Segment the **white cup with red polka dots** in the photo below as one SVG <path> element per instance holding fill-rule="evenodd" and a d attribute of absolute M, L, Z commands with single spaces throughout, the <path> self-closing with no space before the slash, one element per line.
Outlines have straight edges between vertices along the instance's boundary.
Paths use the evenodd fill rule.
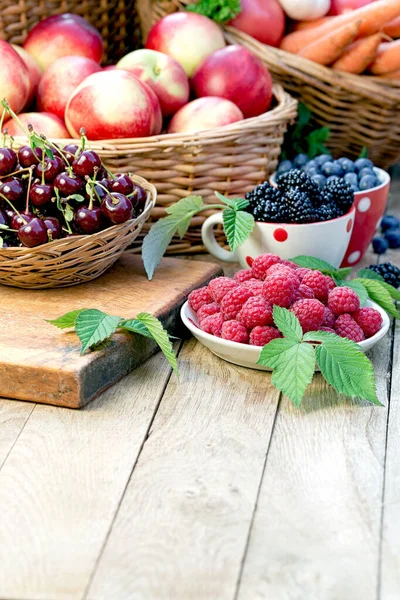
<path fill-rule="evenodd" d="M 350 240 L 354 224 L 355 214 L 354 205 L 347 214 L 332 220 L 307 224 L 283 224 L 256 222 L 252 234 L 239 248 L 232 252 L 221 247 L 216 240 L 213 229 L 215 225 L 222 224 L 222 213 L 217 213 L 209 217 L 202 226 L 202 237 L 203 243 L 209 252 L 218 259 L 227 262 L 239 262 L 243 268 L 248 268 L 250 263 L 249 259 L 264 253 L 273 253 L 278 255 L 283 259 L 289 259 L 299 255 L 310 255 L 326 261 L 336 268 L 340 266 L 346 253 Z"/>

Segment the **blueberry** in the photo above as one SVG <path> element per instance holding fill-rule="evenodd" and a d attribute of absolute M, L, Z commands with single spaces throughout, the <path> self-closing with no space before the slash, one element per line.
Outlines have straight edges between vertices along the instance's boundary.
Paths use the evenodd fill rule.
<path fill-rule="evenodd" d="M 343 174 L 343 170 L 339 163 L 333 162 L 327 162 L 322 165 L 321 170 L 322 174 L 327 177 L 334 175 L 341 177 Z"/>
<path fill-rule="evenodd" d="M 314 159 L 311 160 L 310 159 L 306 165 L 305 164 L 305 169 L 304 169 L 307 173 L 308 169 L 309 169 L 313 168 L 318 169 L 318 164 L 316 160 Z"/>
<path fill-rule="evenodd" d="M 359 187 L 357 187 L 359 186 L 355 184 L 351 184 L 351 187 L 354 193 L 356 193 L 360 191 Z"/>
<path fill-rule="evenodd" d="M 355 171 L 355 166 L 353 162 L 353 161 L 346 157 L 341 157 L 343 158 L 339 158 L 336 162 L 340 164 L 345 174 L 348 173 L 354 173 Z"/>
<path fill-rule="evenodd" d="M 328 162 L 333 162 L 332 156 L 328 154 L 324 154 L 317 156 L 315 159 L 316 163 L 321 167 L 324 164 Z"/>
<path fill-rule="evenodd" d="M 388 242 L 385 238 L 375 237 L 372 241 L 373 249 L 374 253 L 380 255 L 380 254 L 384 254 L 387 250 L 389 246 Z"/>
<path fill-rule="evenodd" d="M 335 181 L 341 179 L 338 175 L 332 175 L 327 178 L 326 183 L 330 182 L 331 181 Z"/>
<path fill-rule="evenodd" d="M 400 229 L 396 228 L 398 229 L 390 229 L 385 232 L 385 237 L 388 243 L 389 247 L 393 249 L 400 248 Z"/>
<path fill-rule="evenodd" d="M 376 175 L 373 169 L 367 168 L 365 168 L 360 171 L 359 170 L 358 176 L 360 180 L 365 176 L 371 176 L 376 177 Z"/>
<path fill-rule="evenodd" d="M 312 176 L 313 181 L 318 184 L 319 189 L 323 189 L 326 183 L 326 179 L 323 175 L 319 174 L 316 174 Z"/>
<path fill-rule="evenodd" d="M 395 228 L 399 228 L 400 224 L 399 220 L 394 216 L 392 215 L 386 215 L 382 218 L 380 226 L 381 227 L 381 231 L 384 232 L 389 229 Z"/>
<path fill-rule="evenodd" d="M 281 174 L 286 172 L 292 169 L 293 167 L 292 162 L 289 160 L 283 160 L 279 165 L 276 172 L 278 173 L 276 174 Z"/>
<path fill-rule="evenodd" d="M 306 165 L 310 160 L 307 154 L 301 153 L 303 154 L 298 154 L 295 158 L 293 162 L 294 167 L 298 169 L 300 169 Z"/>
<path fill-rule="evenodd" d="M 319 171 L 314 167 L 310 168 L 309 168 L 305 171 L 306 173 L 309 177 L 314 178 L 314 176 L 319 175 Z"/>
<path fill-rule="evenodd" d="M 360 180 L 359 185 L 360 190 L 368 190 L 376 187 L 379 185 L 379 181 L 374 174 L 374 176 L 366 175 L 368 176 L 365 176 Z"/>
<path fill-rule="evenodd" d="M 372 161 L 366 158 L 359 158 L 361 159 L 357 159 L 354 164 L 357 172 L 359 172 L 364 168 L 370 168 L 372 169 L 374 165 Z"/>
<path fill-rule="evenodd" d="M 358 177 L 356 173 L 352 172 L 349 172 L 344 175 L 344 180 L 351 185 L 356 185 L 358 188 Z"/>

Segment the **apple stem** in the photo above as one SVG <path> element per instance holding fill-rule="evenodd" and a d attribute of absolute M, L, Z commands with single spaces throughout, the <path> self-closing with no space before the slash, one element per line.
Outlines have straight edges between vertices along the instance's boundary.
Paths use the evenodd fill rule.
<path fill-rule="evenodd" d="M 32 178 L 32 169 L 29 169 L 30 173 L 29 174 L 29 178 L 27 190 L 26 201 L 25 213 L 27 214 L 29 211 L 29 198 L 31 186 Z"/>
<path fill-rule="evenodd" d="M 12 209 L 21 219 L 24 223 L 25 224 L 27 224 L 27 221 L 23 218 L 22 214 L 18 211 L 8 198 L 5 196 L 0 192 L 0 197 L 7 202 Z"/>

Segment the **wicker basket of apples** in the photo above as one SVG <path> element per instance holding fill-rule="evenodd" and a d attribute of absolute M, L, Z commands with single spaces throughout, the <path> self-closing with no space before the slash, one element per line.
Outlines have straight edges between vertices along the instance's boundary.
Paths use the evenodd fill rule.
<path fill-rule="evenodd" d="M 30 124 L 39 132 L 63 145 L 79 137 L 79 128 L 84 124 L 91 149 L 99 155 L 107 167 L 116 174 L 132 170 L 155 185 L 158 191 L 157 206 L 153 209 L 149 223 L 165 215 L 165 208 L 189 194 L 198 194 L 213 205 L 214 191 L 236 195 L 243 194 L 270 176 L 276 168 L 284 133 L 297 114 L 297 102 L 278 85 L 273 87 L 271 77 L 265 66 L 247 50 L 238 46 L 227 46 L 221 29 L 211 20 L 193 14 L 191 23 L 178 31 L 167 32 L 168 42 L 129 53 L 112 68 L 100 68 L 90 45 L 85 49 L 79 48 L 80 56 L 69 56 L 76 53 L 75 42 L 65 35 L 62 50 L 48 33 L 43 44 L 46 19 L 30 31 L 22 51 L 29 53 L 25 60 L 35 59 L 44 69 L 35 95 L 33 82 L 29 87 L 31 96 L 35 96 L 37 111 L 27 110 L 24 92 L 26 69 L 19 57 L 7 51 L 0 41 L 0 54 L 9 58 L 10 68 L 6 67 L 0 72 L 0 88 L 19 118 L 23 128 Z M 200 228 L 207 214 L 194 220 L 188 234 L 183 240 L 177 239 L 171 250 L 183 252 L 202 249 Z M 19 123 L 8 120 L 4 125 L 13 137 L 17 146 L 25 143 Z M 206 87 L 213 77 L 216 73 L 222 87 L 211 92 Z M 205 68 L 194 78 L 194 71 L 202 64 Z M 177 45 L 178 54 L 172 55 L 172 44 Z M 190 39 L 191 53 L 186 52 Z"/>

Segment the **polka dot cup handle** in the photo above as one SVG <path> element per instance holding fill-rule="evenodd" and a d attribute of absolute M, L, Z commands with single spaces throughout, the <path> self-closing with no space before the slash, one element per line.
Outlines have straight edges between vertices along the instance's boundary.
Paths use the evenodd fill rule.
<path fill-rule="evenodd" d="M 225 262 L 239 262 L 239 257 L 237 252 L 231 252 L 221 247 L 216 240 L 214 233 L 214 226 L 218 224 L 223 224 L 222 213 L 216 213 L 208 218 L 203 224 L 201 232 L 203 244 L 207 248 L 208 252 L 218 259 Z"/>

